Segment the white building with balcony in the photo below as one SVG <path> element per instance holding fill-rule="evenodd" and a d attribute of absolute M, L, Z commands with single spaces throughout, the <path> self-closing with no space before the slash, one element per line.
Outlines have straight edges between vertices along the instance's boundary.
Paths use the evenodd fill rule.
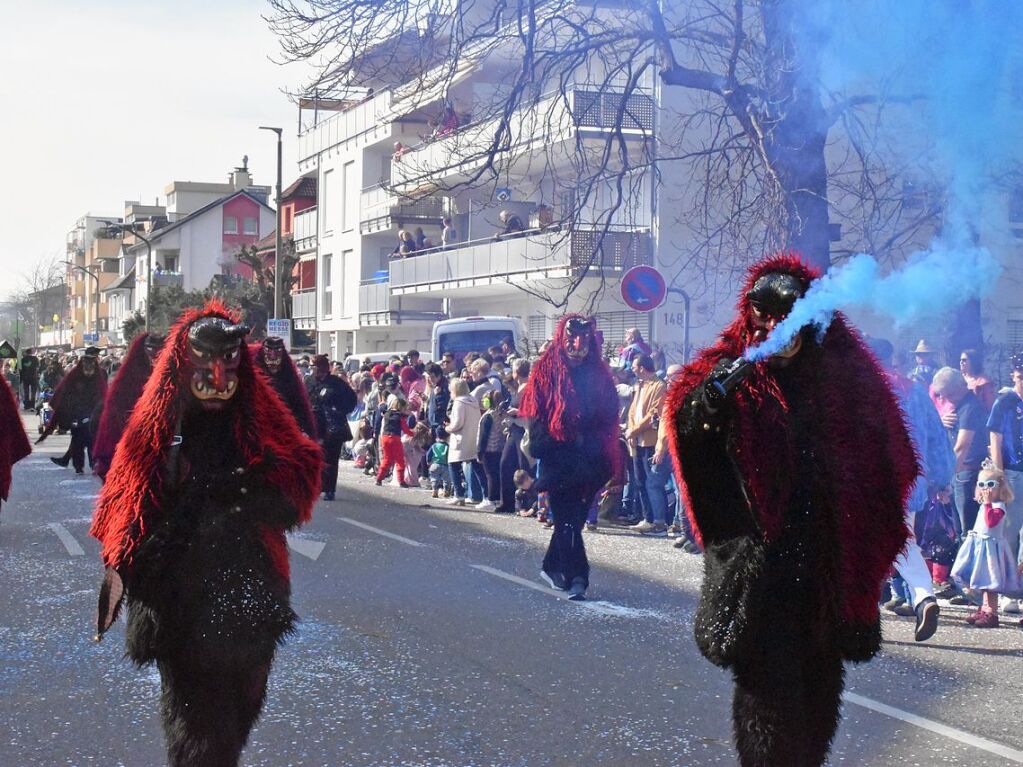
<path fill-rule="evenodd" d="M 457 78 L 424 88 L 430 78 L 389 86 L 374 79 L 364 97 L 347 102 L 312 99 L 300 101 L 299 172 L 316 174 L 319 192 L 316 209 L 304 214 L 316 224 L 316 325 L 318 350 L 339 359 L 343 354 L 428 348 L 433 323 L 441 318 L 481 315 L 515 316 L 523 320 L 531 347 L 548 338 L 559 315 L 572 310 L 595 312 L 608 343 L 620 341 L 626 328 L 638 326 L 649 332 L 652 317 L 632 311 L 621 301 L 619 283 L 628 267 L 656 262 L 656 210 L 652 174 L 640 173 L 626 177 L 625 194 L 617 201 L 616 179 L 608 178 L 584 189 L 564 183 L 573 173 L 573 154 L 603 145 L 623 101 L 623 90 L 582 70 L 556 93 L 534 100 L 510 118 L 516 141 L 501 152 L 499 179 L 473 179 L 495 125 L 490 114 L 494 92 L 515 62 L 511 52 L 501 60 L 462 68 Z M 625 142 L 650 142 L 655 132 L 656 94 L 652 75 L 626 99 L 629 117 L 621 133 Z M 428 241 L 413 256 L 396 257 L 401 229 Z M 519 216 L 526 231 L 498 238 L 501 211 Z M 443 128 L 424 138 L 447 106 L 457 115 L 457 127 Z M 458 240 L 441 248 L 443 218 L 450 218 Z M 302 240 L 296 215 L 296 244 Z"/>

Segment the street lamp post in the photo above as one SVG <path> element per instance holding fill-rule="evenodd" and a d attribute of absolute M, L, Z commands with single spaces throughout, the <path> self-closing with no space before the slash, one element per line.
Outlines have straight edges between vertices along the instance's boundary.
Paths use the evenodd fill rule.
<path fill-rule="evenodd" d="M 265 126 L 260 126 L 259 129 L 273 131 L 277 136 L 277 169 L 276 192 L 276 224 L 274 282 L 274 318 L 282 318 L 284 314 L 282 288 L 283 281 L 282 268 L 282 215 L 281 206 L 282 184 L 282 128 Z"/>
<path fill-rule="evenodd" d="M 100 282 L 99 277 L 88 267 L 77 265 L 70 261 L 62 261 L 73 270 L 77 269 L 95 280 L 95 314 L 93 320 L 93 329 L 97 342 L 99 337 L 99 322 Z"/>
<path fill-rule="evenodd" d="M 152 273 L 152 245 L 150 240 L 137 231 L 134 224 L 127 224 L 104 219 L 100 219 L 100 222 L 110 228 L 117 228 L 122 234 L 122 239 L 124 231 L 128 231 L 134 236 L 143 241 L 147 248 L 145 283 L 145 331 L 149 333 L 150 327 L 150 308 Z"/>

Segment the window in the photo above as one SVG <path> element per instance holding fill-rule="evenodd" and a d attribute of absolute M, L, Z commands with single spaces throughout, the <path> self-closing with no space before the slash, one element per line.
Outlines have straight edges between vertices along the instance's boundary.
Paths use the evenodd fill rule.
<path fill-rule="evenodd" d="M 345 309 L 346 304 L 344 290 L 347 283 L 347 270 L 349 265 L 353 258 L 353 250 L 347 250 L 342 253 L 340 267 L 339 283 L 341 286 L 341 290 L 339 302 L 339 316 L 346 316 Z"/>
<path fill-rule="evenodd" d="M 326 170 L 323 175 L 323 182 L 319 194 L 318 205 L 323 226 L 324 232 L 328 233 L 333 231 L 332 220 L 328 211 L 328 202 L 332 202 L 332 186 L 334 182 L 334 170 Z"/>
<path fill-rule="evenodd" d="M 236 217 L 230 216 L 225 216 L 224 221 L 224 234 L 238 234 L 238 221 Z"/>
<path fill-rule="evenodd" d="M 355 176 L 355 161 L 344 163 L 342 179 L 342 231 L 349 231 L 354 228 L 357 217 L 359 190 Z"/>
<path fill-rule="evenodd" d="M 327 254 L 322 256 L 321 265 L 321 283 L 323 287 L 323 295 L 321 304 L 322 308 L 322 317 L 332 317 L 332 255 Z"/>
<path fill-rule="evenodd" d="M 164 267 L 165 271 L 170 272 L 177 272 L 177 261 L 176 257 L 172 256 L 164 256 L 163 260 L 164 262 Z"/>
<path fill-rule="evenodd" d="M 289 233 L 293 232 L 293 209 L 289 207 L 284 210 L 284 218 L 282 226 L 283 233 Z"/>
<path fill-rule="evenodd" d="M 1011 349 L 1017 349 L 1023 347 L 1023 319 L 1008 319 L 1007 342 Z"/>
<path fill-rule="evenodd" d="M 258 219 L 254 217 L 244 217 L 243 232 L 246 235 L 258 235 L 259 232 L 258 227 Z"/>

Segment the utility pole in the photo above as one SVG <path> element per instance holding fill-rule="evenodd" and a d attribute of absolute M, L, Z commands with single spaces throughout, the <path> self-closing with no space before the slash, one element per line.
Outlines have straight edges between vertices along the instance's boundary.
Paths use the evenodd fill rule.
<path fill-rule="evenodd" d="M 284 282 L 282 272 L 282 214 L 281 207 L 282 185 L 282 135 L 283 129 L 278 127 L 260 126 L 259 129 L 273 131 L 277 136 L 277 169 L 276 192 L 276 228 L 274 274 L 274 303 L 273 314 L 275 319 L 283 319 L 284 309 L 282 287 Z"/>

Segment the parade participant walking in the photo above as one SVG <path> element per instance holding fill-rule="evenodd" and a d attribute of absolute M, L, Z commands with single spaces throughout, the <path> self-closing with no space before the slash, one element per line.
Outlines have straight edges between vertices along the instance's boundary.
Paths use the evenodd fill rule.
<path fill-rule="evenodd" d="M 539 478 L 535 490 L 548 492 L 554 527 L 540 575 L 554 588 L 568 591 L 571 599 L 584 599 L 589 583 L 589 568 L 582 535 L 583 526 L 595 495 L 613 474 L 618 458 L 618 400 L 610 370 L 601 357 L 594 319 L 571 313 L 561 318 L 551 344 L 534 365 L 520 402 L 519 413 L 528 419 L 527 438 L 529 454 L 539 460 Z"/>
<path fill-rule="evenodd" d="M 705 548 L 705 575 L 695 621 L 695 637 L 701 653 L 717 665 L 732 669 L 734 677 L 733 725 L 741 765 L 812 767 L 824 763 L 839 720 L 845 661 L 867 661 L 879 650 L 881 637 L 877 602 L 881 583 L 906 540 L 903 510 L 919 467 L 896 400 L 881 370 L 840 313 L 823 330 L 804 328 L 783 350 L 762 363 L 734 362 L 750 347 L 762 343 L 818 275 L 794 255 L 766 259 L 753 267 L 739 303 L 739 315 L 715 343 L 686 368 L 670 389 L 666 410 L 686 508 Z"/>
<path fill-rule="evenodd" d="M 0 507 L 8 498 L 11 486 L 13 465 L 31 453 L 31 447 L 18 411 L 17 396 L 5 380 L 0 380 Z"/>
<path fill-rule="evenodd" d="M 55 392 L 51 403 L 53 417 L 49 425 L 37 441 L 38 445 L 58 427 L 70 431 L 71 436 L 69 452 L 61 458 L 51 457 L 52 462 L 66 467 L 70 459 L 77 474 L 84 474 L 85 457 L 88 452 L 90 467 L 93 463 L 92 443 L 94 434 L 92 421 L 107 392 L 107 380 L 98 365 L 99 348 L 88 346 L 83 356 L 62 380 Z"/>
<path fill-rule="evenodd" d="M 311 437 L 317 436 L 306 387 L 294 363 L 288 354 L 282 337 L 270 336 L 249 350 L 254 352 L 254 364 L 268 374 L 274 389 L 295 418 L 302 432 Z"/>
<path fill-rule="evenodd" d="M 134 339 L 105 397 L 93 449 L 93 459 L 94 471 L 100 478 L 104 479 L 112 461 L 116 446 L 122 435 L 124 428 L 140 397 L 164 342 L 164 337 L 153 333 L 142 333 Z"/>
<path fill-rule="evenodd" d="M 263 376 L 257 375 L 242 343 L 247 330 L 216 300 L 201 309 L 189 310 L 176 322 L 119 444 L 96 509 L 90 533 L 101 542 L 106 574 L 101 590 L 97 625 L 98 637 L 115 621 L 124 593 L 128 602 L 127 654 L 139 667 L 156 662 L 162 681 L 161 712 L 171 767 L 230 767 L 236 763 L 263 705 L 275 649 L 294 628 L 285 531 L 309 520 L 317 493 L 319 448 L 300 432 Z"/>
<path fill-rule="evenodd" d="M 22 390 L 22 408 L 28 410 L 34 408 L 37 400 L 41 371 L 41 363 L 32 348 L 26 348 L 22 354 L 19 367 L 19 371 Z"/>
<path fill-rule="evenodd" d="M 315 425 L 315 433 L 322 450 L 322 469 L 321 490 L 325 500 L 331 501 L 335 500 L 338 472 L 338 463 L 343 445 L 352 438 L 347 416 L 355 409 L 358 399 L 353 389 L 344 381 L 330 374 L 329 359 L 324 355 L 317 355 L 313 361 L 313 372 L 307 380 L 306 385 Z"/>

